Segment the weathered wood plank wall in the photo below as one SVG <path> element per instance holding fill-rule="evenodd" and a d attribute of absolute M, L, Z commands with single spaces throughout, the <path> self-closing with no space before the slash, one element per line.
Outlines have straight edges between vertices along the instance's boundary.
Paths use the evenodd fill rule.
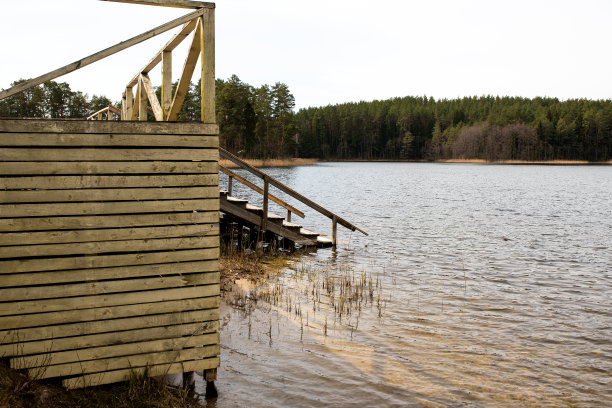
<path fill-rule="evenodd" d="M 127 380 L 131 369 L 142 370 L 148 366 L 152 375 L 215 369 L 219 364 L 219 247 L 218 126 L 209 124 L 98 121 L 0 120 L 0 357 L 9 358 L 12 368 L 25 369 L 35 378 L 63 377 L 63 384 L 70 388 Z"/>

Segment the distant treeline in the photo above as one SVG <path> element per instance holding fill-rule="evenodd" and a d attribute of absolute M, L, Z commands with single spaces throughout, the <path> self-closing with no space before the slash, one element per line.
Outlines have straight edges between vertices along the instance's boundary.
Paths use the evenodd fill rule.
<path fill-rule="evenodd" d="M 216 99 L 217 121 L 220 126 L 220 144 L 231 151 L 247 157 L 268 159 L 295 156 L 323 159 L 402 160 L 473 159 L 495 160 L 573 160 L 606 161 L 612 159 L 612 101 L 575 100 L 561 101 L 553 98 L 473 97 L 451 100 L 422 97 L 405 97 L 379 101 L 351 103 L 323 107 L 302 109 L 294 113 L 295 100 L 285 83 L 255 87 L 245 83 L 235 75 L 228 79 L 216 81 Z M 16 117 L 81 118 L 109 105 L 109 98 L 94 95 L 90 100 L 86 95 L 70 90 L 69 84 L 50 82 L 0 101 L 0 117 Z M 199 81 L 190 86 L 179 120 L 191 121 L 200 120 Z"/>
<path fill-rule="evenodd" d="M 612 101 L 573 100 L 563 101 L 551 98 L 537 98 L 497 97 L 487 96 L 438 101 L 425 97 L 408 97 L 379 101 L 352 103 L 300 110 L 296 115 L 296 124 L 299 134 L 301 156 L 328 159 L 363 159 L 367 160 L 386 159 L 426 160 L 447 159 L 521 160 L 575 160 L 606 161 L 612 159 Z"/>

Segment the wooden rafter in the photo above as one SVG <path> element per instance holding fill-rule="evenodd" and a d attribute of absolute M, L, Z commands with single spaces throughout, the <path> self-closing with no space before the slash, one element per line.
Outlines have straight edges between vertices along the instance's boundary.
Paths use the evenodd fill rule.
<path fill-rule="evenodd" d="M 101 0 L 104 1 L 119 2 L 124 3 L 146 5 L 161 6 L 165 7 L 186 8 L 192 9 L 207 8 L 214 8 L 215 4 L 213 3 L 197 1 L 187 0 Z"/>
<path fill-rule="evenodd" d="M 185 62 L 182 74 L 176 89 L 168 117 L 167 121 L 176 121 L 186 96 L 201 50 L 201 40 L 200 40 L 202 29 L 201 24 L 198 24 L 190 49 Z"/>
<path fill-rule="evenodd" d="M 9 89 L 0 91 L 0 100 L 25 90 L 62 76 L 107 57 L 160 34 L 190 21 L 203 15 L 207 8 L 203 8 L 195 11 L 184 16 L 171 21 L 139 35 L 108 48 L 99 52 L 38 77 L 24 82 Z"/>

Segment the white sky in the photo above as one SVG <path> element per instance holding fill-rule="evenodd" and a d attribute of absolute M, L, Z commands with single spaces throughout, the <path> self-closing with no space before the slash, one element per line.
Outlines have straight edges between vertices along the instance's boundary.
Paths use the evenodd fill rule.
<path fill-rule="evenodd" d="M 282 0 L 218 0 L 216 4 L 216 73 L 218 78 L 227 78 L 233 74 L 255 86 L 279 81 L 287 84 L 296 98 L 296 108 L 411 95 L 425 95 L 437 98 L 451 98 L 477 95 L 546 96 L 562 98 L 612 99 L 612 0 L 498 0 L 377 0 L 312 0 L 305 2 Z M 89 55 L 189 12 L 185 10 L 89 0 L 1 0 L 0 5 L 0 88 L 8 88 L 11 82 L 20 78 L 35 77 Z M 102 94 L 117 102 L 125 85 L 172 35 L 167 33 L 56 80 L 89 94 Z M 174 53 L 175 77 L 179 75 L 186 51 L 183 46 Z M 151 76 L 154 84 L 160 84 L 155 72 Z"/>

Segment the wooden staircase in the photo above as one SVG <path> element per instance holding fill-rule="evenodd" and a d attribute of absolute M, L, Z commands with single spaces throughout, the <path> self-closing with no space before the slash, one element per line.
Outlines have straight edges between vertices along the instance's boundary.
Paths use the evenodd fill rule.
<path fill-rule="evenodd" d="M 301 225 L 288 221 L 284 217 L 268 212 L 267 217 L 267 225 L 266 236 L 262 238 L 258 238 L 252 235 L 251 241 L 259 239 L 261 241 L 266 241 L 269 246 L 273 241 L 280 247 L 287 249 L 290 248 L 296 244 L 305 247 L 316 247 L 321 248 L 333 246 L 332 238 L 303 228 Z M 245 234 L 258 234 L 262 221 L 264 209 L 248 204 L 247 200 L 229 196 L 227 191 L 220 191 L 220 207 L 222 214 L 222 223 L 226 224 L 225 230 L 227 234 L 233 234 L 242 241 L 245 240 L 241 237 Z M 229 230 L 229 223 L 233 224 L 231 233 Z"/>
<path fill-rule="evenodd" d="M 234 242 L 237 237 L 239 248 L 253 245 L 274 246 L 290 250 L 295 248 L 296 244 L 303 247 L 329 247 L 337 245 L 337 223 L 353 231 L 359 231 L 366 235 L 367 233 L 335 214 L 298 193 L 282 183 L 257 169 L 222 148 L 219 148 L 220 156 L 229 160 L 263 180 L 264 186 L 260 188 L 232 171 L 220 165 L 220 171 L 228 176 L 228 191 L 220 191 L 220 204 L 222 235 Z M 304 218 L 305 214 L 281 199 L 269 193 L 269 186 L 273 186 L 332 220 L 332 233 L 331 237 L 305 229 L 291 220 L 292 214 Z M 240 182 L 263 196 L 263 208 L 250 205 L 247 200 L 232 196 L 232 184 L 233 180 Z M 288 211 L 286 217 L 268 212 L 268 203 L 270 199 Z M 245 246 L 245 236 L 249 240 Z"/>

